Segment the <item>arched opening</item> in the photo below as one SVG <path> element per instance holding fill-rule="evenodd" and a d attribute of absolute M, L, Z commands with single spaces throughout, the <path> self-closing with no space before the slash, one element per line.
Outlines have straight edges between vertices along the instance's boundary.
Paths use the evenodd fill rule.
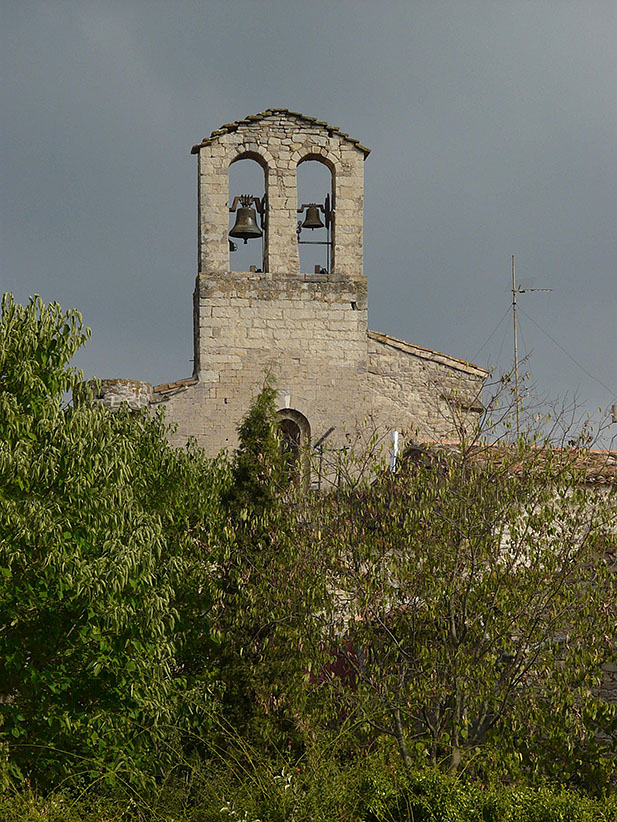
<path fill-rule="evenodd" d="M 320 157 L 309 155 L 298 163 L 297 172 L 298 211 L 300 272 L 311 273 L 317 271 L 330 273 L 333 265 L 333 225 L 332 212 L 334 205 L 333 173 Z"/>
<path fill-rule="evenodd" d="M 265 213 L 259 213 L 265 201 L 265 168 L 255 156 L 244 154 L 235 159 L 230 166 L 228 175 L 229 193 L 228 199 L 229 207 L 236 209 L 229 213 L 229 232 L 241 225 L 240 231 L 244 231 L 248 225 L 255 235 L 248 237 L 229 236 L 229 270 L 247 272 L 253 270 L 258 271 L 264 270 L 264 255 L 266 239 Z M 246 196 L 253 198 L 250 202 L 240 199 Z"/>
<path fill-rule="evenodd" d="M 288 472 L 293 475 L 297 474 L 300 451 L 301 437 L 300 426 L 294 421 L 290 419 L 283 419 L 280 424 L 281 434 L 281 448 L 283 456 Z"/>
<path fill-rule="evenodd" d="M 309 457 L 310 435 L 310 424 L 304 415 L 293 409 L 286 408 L 278 411 L 280 429 L 281 433 L 281 451 L 289 474 L 292 480 L 297 483 L 302 482 L 308 484 L 310 477 L 310 462 Z"/>

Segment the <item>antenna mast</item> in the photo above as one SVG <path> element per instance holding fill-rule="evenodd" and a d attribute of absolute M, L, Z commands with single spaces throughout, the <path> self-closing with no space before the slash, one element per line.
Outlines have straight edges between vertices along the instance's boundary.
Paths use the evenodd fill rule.
<path fill-rule="evenodd" d="M 518 364 L 517 325 L 517 304 L 516 295 L 528 292 L 549 292 L 553 290 L 549 288 L 531 288 L 527 287 L 523 288 L 517 287 L 515 275 L 515 258 L 512 254 L 512 299 L 513 321 L 514 370 L 515 380 L 515 394 L 516 416 L 516 428 L 517 440 L 520 435 L 520 404 L 519 387 Z"/>
<path fill-rule="evenodd" d="M 512 299 L 513 321 L 514 364 L 515 386 L 516 429 L 517 439 L 520 435 L 519 404 L 519 389 L 518 366 L 517 326 L 517 316 L 516 312 L 517 308 L 516 297 L 517 292 L 515 278 L 515 258 L 512 254 Z"/>

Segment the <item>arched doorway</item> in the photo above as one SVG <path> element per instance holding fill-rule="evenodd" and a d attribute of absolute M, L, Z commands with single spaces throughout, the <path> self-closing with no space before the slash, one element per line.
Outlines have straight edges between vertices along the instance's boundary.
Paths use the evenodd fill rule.
<path fill-rule="evenodd" d="M 290 476 L 294 482 L 298 483 L 302 482 L 308 484 L 310 480 L 310 461 L 309 457 L 310 435 L 310 424 L 304 415 L 294 409 L 285 408 L 278 411 L 280 429 L 281 433 L 281 451 Z"/>
<path fill-rule="evenodd" d="M 290 472 L 295 472 L 297 468 L 300 451 L 301 432 L 300 428 L 296 422 L 290 419 L 283 419 L 280 424 L 281 434 L 282 432 L 281 447 L 284 458 Z"/>

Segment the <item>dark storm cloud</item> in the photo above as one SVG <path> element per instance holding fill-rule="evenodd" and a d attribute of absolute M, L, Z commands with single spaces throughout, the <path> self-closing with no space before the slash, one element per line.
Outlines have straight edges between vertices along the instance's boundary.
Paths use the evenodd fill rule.
<path fill-rule="evenodd" d="M 270 0 L 164 3 L 4 3 L 3 28 L 2 290 L 13 290 L 21 300 L 34 292 L 82 310 L 95 335 L 79 361 L 89 374 L 141 377 L 156 382 L 186 376 L 191 370 L 191 298 L 196 258 L 195 162 L 189 146 L 223 123 L 272 106 L 288 107 L 336 124 L 374 149 L 366 164 L 365 269 L 370 281 L 370 325 L 416 343 L 507 369 L 512 358 L 508 317 L 485 347 L 481 347 L 507 309 L 511 253 L 516 253 L 518 274 L 554 292 L 521 295 L 521 308 L 563 347 L 562 351 L 523 313 L 520 347 L 534 350 L 529 366 L 541 393 L 577 392 L 585 410 L 610 404 L 617 392 L 614 326 L 617 307 L 615 220 L 616 210 L 617 69 L 614 45 L 617 15 L 614 2 L 458 2 L 274 2 Z"/>

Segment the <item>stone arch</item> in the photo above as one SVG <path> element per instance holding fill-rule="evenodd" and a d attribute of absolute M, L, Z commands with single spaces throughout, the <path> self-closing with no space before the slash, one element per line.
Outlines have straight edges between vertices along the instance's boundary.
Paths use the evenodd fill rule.
<path fill-rule="evenodd" d="M 243 194 L 250 194 L 267 203 L 268 171 L 268 159 L 265 155 L 246 146 L 235 147 L 224 170 L 227 177 L 227 203 L 230 208 L 235 198 Z M 248 243 L 229 236 L 229 271 L 263 270 L 265 266 L 268 227 L 267 212 L 262 215 L 256 213 L 257 224 L 263 231 L 263 237 L 249 239 Z M 230 231 L 239 212 L 229 212 L 229 229 Z M 251 204 L 254 209 L 260 210 L 259 204 Z M 235 205 L 241 206 L 242 202 Z"/>
<path fill-rule="evenodd" d="M 291 156 L 291 161 L 296 167 L 306 160 L 315 160 L 323 163 L 329 167 L 334 177 L 336 173 L 336 169 L 340 162 L 339 158 L 332 152 L 328 149 L 322 146 L 313 145 L 309 145 L 294 151 Z"/>
<path fill-rule="evenodd" d="M 250 142 L 243 142 L 230 148 L 228 163 L 228 167 L 242 159 L 252 159 L 259 163 L 263 168 L 267 178 L 267 171 L 275 166 L 275 161 L 271 153 L 263 146 Z"/>
<path fill-rule="evenodd" d="M 270 239 L 269 235 L 272 222 L 270 213 L 272 204 L 271 189 L 277 165 L 276 161 L 271 152 L 266 147 L 250 141 L 243 141 L 229 147 L 226 159 L 227 165 L 227 177 L 229 186 L 229 175 L 231 167 L 236 163 L 243 160 L 251 160 L 255 162 L 262 168 L 264 176 L 265 211 L 264 218 L 264 233 L 262 251 L 262 268 L 265 272 L 270 270 L 269 260 L 270 256 Z M 235 191 L 233 196 L 240 193 Z"/>
<path fill-rule="evenodd" d="M 333 218 L 336 186 L 336 160 L 324 147 L 304 147 L 303 150 L 294 154 L 296 186 L 298 201 L 298 208 L 305 204 L 316 202 L 323 204 L 325 194 L 331 210 L 331 217 Z M 298 229 L 300 270 L 307 273 L 322 272 L 332 273 L 334 268 L 335 228 L 334 219 L 328 223 L 320 211 L 321 220 L 327 224 L 327 230 L 319 229 L 315 232 Z M 305 220 L 306 212 L 298 215 L 299 221 Z M 315 244 L 316 240 L 319 244 L 328 242 L 328 246 Z M 310 171 L 306 166 L 311 166 Z M 302 166 L 303 172 L 299 172 Z"/>
<path fill-rule="evenodd" d="M 279 423 L 281 434 L 281 446 L 283 455 L 286 459 L 289 473 L 294 482 L 308 484 L 310 479 L 310 458 L 309 454 L 311 431 L 308 419 L 300 412 L 294 409 L 286 408 L 278 410 Z"/>

